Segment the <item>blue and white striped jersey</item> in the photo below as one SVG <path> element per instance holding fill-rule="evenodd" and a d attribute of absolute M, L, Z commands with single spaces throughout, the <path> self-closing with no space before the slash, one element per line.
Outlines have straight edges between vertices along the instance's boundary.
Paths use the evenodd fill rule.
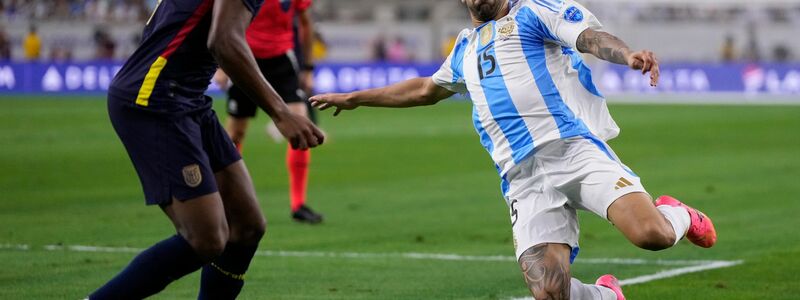
<path fill-rule="evenodd" d="M 592 135 L 607 140 L 617 136 L 619 129 L 609 114 L 605 101 L 592 82 L 590 71 L 574 48 L 579 34 L 588 28 L 600 29 L 601 25 L 587 9 L 572 0 L 511 0 L 510 14 L 497 21 L 488 22 L 476 28 L 462 30 L 453 50 L 443 65 L 433 76 L 435 84 L 457 93 L 468 93 L 473 103 L 473 122 L 482 144 L 490 154 L 502 177 L 518 163 L 534 154 L 537 148 L 553 140 Z"/>

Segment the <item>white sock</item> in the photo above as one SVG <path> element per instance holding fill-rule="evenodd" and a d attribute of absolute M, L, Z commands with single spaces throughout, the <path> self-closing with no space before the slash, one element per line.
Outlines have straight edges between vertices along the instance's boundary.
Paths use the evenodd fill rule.
<path fill-rule="evenodd" d="M 595 285 L 585 284 L 578 280 L 572 277 L 570 287 L 570 300 L 616 300 L 617 298 L 616 294 L 610 289 L 602 286 Z"/>
<path fill-rule="evenodd" d="M 676 235 L 674 245 L 678 243 L 686 234 L 691 223 L 691 220 L 688 212 L 684 208 L 680 207 L 675 207 L 666 205 L 662 205 L 657 207 L 657 208 L 671 224 Z"/>

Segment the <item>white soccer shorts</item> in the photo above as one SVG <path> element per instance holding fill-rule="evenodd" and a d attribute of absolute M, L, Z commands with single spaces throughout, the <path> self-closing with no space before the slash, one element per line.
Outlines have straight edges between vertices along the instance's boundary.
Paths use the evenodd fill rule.
<path fill-rule="evenodd" d="M 515 250 L 517 258 L 530 247 L 544 243 L 557 243 L 569 245 L 572 249 L 571 261 L 577 255 L 579 231 L 576 209 L 587 210 L 607 220 L 607 210 L 615 200 L 627 194 L 637 192 L 646 192 L 639 179 L 628 167 L 623 164 L 606 143 L 592 136 L 586 136 L 554 141 L 541 146 L 536 150 L 535 154 L 523 160 L 506 174 L 505 179 L 509 185 L 505 196 L 510 209 Z"/>

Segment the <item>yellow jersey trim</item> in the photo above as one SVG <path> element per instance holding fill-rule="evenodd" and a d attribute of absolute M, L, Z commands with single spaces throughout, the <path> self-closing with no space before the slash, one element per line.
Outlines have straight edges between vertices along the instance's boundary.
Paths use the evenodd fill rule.
<path fill-rule="evenodd" d="M 150 97 L 153 91 L 156 81 L 167 62 L 167 59 L 161 56 L 159 56 L 156 60 L 151 66 L 145 77 L 139 92 L 136 100 L 136 104 L 140 106 L 148 106 Z"/>

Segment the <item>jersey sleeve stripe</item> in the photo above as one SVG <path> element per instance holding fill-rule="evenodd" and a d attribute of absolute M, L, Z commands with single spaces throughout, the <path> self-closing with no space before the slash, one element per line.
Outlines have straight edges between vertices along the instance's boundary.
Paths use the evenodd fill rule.
<path fill-rule="evenodd" d="M 534 146 L 534 140 L 512 99 L 505 81 L 502 75 L 496 75 L 502 73 L 501 67 L 497 65 L 498 70 L 496 74 L 487 76 L 479 81 L 483 90 L 489 109 L 494 120 L 499 126 L 505 137 L 512 151 L 512 157 L 515 164 L 520 162 L 532 153 Z M 488 57 L 494 57 L 496 60 L 497 55 L 494 47 L 489 47 L 482 52 Z M 487 65 L 482 70 L 489 70 L 491 66 Z M 478 64 L 483 64 L 487 62 L 479 60 Z M 476 52 L 480 56 L 480 52 Z"/>
<path fill-rule="evenodd" d="M 213 1 L 211 0 L 204 0 L 198 7 L 170 42 L 163 53 L 157 57 L 155 62 L 151 66 L 146 75 L 143 81 L 136 99 L 136 104 L 140 106 L 148 106 L 150 97 L 155 87 L 156 82 L 161 72 L 167 64 L 169 58 L 180 46 L 185 40 L 188 35 L 199 23 L 209 10 Z"/>
<path fill-rule="evenodd" d="M 544 43 L 539 42 L 534 43 L 522 43 L 522 47 L 532 72 L 534 75 L 534 80 L 549 111 L 555 120 L 562 138 L 566 138 L 578 135 L 581 132 L 588 131 L 583 121 L 577 117 L 565 103 L 548 69 Z M 534 26 L 528 27 L 520 27 L 521 32 L 529 30 L 537 30 L 546 27 L 538 17 L 534 14 L 518 14 L 517 19 L 520 24 L 529 24 Z M 535 35 L 538 33 L 531 33 Z"/>
<path fill-rule="evenodd" d="M 209 10 L 213 1 L 211 0 L 204 0 L 198 7 L 190 18 L 186 22 L 173 39 L 168 45 L 165 51 L 160 55 L 167 59 L 170 57 L 185 40 L 188 35 L 199 23 Z"/>
<path fill-rule="evenodd" d="M 155 83 L 160 74 L 167 62 L 167 59 L 160 55 L 156 60 L 151 66 L 146 75 L 140 89 L 136 100 L 136 104 L 140 106 L 148 106 L 150 97 L 152 93 L 155 86 Z"/>
<path fill-rule="evenodd" d="M 464 76 L 463 71 L 463 62 L 465 49 L 467 44 L 467 40 L 462 38 L 455 47 L 454 54 L 451 61 L 451 68 L 454 75 L 451 83 L 455 83 L 459 81 L 463 80 Z"/>

